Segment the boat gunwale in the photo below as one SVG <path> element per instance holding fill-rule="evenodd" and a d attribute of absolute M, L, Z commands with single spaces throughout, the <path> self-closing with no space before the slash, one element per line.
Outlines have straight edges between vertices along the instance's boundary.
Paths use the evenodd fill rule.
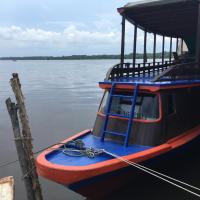
<path fill-rule="evenodd" d="M 96 171 L 98 175 L 110 171 L 110 169 L 114 170 L 115 169 L 119 169 L 128 165 L 127 163 L 124 163 L 120 160 L 116 158 L 85 166 L 65 166 L 49 162 L 46 158 L 46 155 L 51 153 L 54 151 L 56 151 L 55 148 L 59 148 L 63 145 L 62 144 L 56 145 L 55 145 L 41 153 L 36 159 L 38 168 L 47 168 L 51 170 L 64 171 L 76 172 L 91 171 Z M 167 142 L 155 147 L 136 153 L 127 155 L 121 157 L 124 159 L 130 160 L 134 162 L 138 163 L 159 155 L 167 152 L 171 150 L 179 147 L 194 139 L 195 138 L 200 135 L 200 125 L 186 132 L 167 141 Z M 74 139 L 78 139 L 78 138 L 91 133 L 91 130 L 85 130 L 61 142 L 64 143 Z M 54 147 L 54 150 L 50 149 Z M 103 169 L 99 171 L 98 172 L 99 169 Z"/>

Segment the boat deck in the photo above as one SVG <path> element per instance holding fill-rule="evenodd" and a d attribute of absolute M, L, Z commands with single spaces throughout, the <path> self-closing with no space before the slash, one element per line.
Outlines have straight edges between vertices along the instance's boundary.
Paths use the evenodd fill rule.
<path fill-rule="evenodd" d="M 78 139 L 82 139 L 85 144 L 86 147 L 91 147 L 97 149 L 104 149 L 115 154 L 120 156 L 124 156 L 140 152 L 149 149 L 154 147 L 135 145 L 131 145 L 127 147 L 124 147 L 123 144 L 117 143 L 112 141 L 108 141 L 102 142 L 99 137 L 97 137 L 91 134 L 88 134 Z M 112 157 L 108 155 L 104 154 L 98 156 L 94 158 L 89 158 L 85 156 L 81 157 L 74 157 L 66 155 L 61 151 L 57 150 L 54 151 L 46 155 L 46 158 L 49 162 L 65 166 L 85 166 L 93 164 L 111 159 Z"/>

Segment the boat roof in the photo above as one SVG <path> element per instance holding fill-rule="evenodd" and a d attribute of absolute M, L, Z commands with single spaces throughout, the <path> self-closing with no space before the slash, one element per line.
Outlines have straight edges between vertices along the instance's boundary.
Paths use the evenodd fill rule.
<path fill-rule="evenodd" d="M 198 6 L 199 0 L 145 0 L 147 1 L 142 1 L 131 3 L 126 4 L 124 7 L 118 8 L 118 12 L 126 18 L 127 20 L 141 28 L 143 30 L 171 37 L 178 37 L 182 38 L 193 37 L 195 36 L 197 31 L 198 13 Z"/>
<path fill-rule="evenodd" d="M 162 81 L 154 82 L 152 78 L 153 77 L 124 77 L 122 78 L 110 80 L 107 80 L 100 82 L 99 83 L 100 88 L 104 89 L 108 89 L 111 88 L 113 83 L 116 83 L 116 88 L 119 89 L 133 89 L 135 86 L 137 84 L 141 90 L 145 90 L 153 92 L 156 92 L 160 90 L 167 89 L 187 88 L 193 87 L 200 86 L 200 79 L 184 80 L 178 80 Z"/>
<path fill-rule="evenodd" d="M 140 86 L 140 90 L 141 89 L 152 91 L 157 91 L 162 89 L 183 88 L 196 86 L 200 86 L 200 69 L 196 67 L 196 62 L 186 62 L 180 63 L 166 61 L 165 64 L 158 62 L 154 64 L 156 65 L 151 65 L 151 63 L 147 63 L 148 65 L 144 63 L 140 63 L 133 67 L 132 63 L 124 63 L 122 66 L 120 63 L 114 66 L 109 69 L 105 78 L 103 82 L 99 82 L 99 86 L 103 89 L 106 89 L 111 87 L 113 83 L 116 83 L 118 88 L 123 89 L 132 89 L 136 84 Z"/>

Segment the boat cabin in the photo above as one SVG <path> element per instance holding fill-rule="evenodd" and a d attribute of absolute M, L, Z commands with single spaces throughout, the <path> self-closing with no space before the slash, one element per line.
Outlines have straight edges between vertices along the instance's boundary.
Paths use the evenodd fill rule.
<path fill-rule="evenodd" d="M 111 140 L 123 143 L 126 147 L 130 144 L 134 144 L 146 146 L 156 146 L 166 142 L 175 137 L 182 134 L 200 124 L 200 67 L 199 63 L 200 59 L 200 17 L 199 13 L 200 8 L 198 0 L 164 0 L 160 1 L 152 0 L 133 3 L 128 4 L 118 10 L 122 17 L 121 57 L 121 62 L 108 70 L 105 80 L 98 84 L 105 91 L 101 101 L 92 133 L 103 140 Z M 125 26 L 127 21 L 133 25 L 133 50 L 131 62 L 125 62 Z M 143 59 L 138 62 L 137 55 L 137 46 L 143 46 Z M 139 32 L 143 31 L 143 43 L 138 41 Z M 147 41 L 151 41 L 152 52 L 147 45 Z"/>

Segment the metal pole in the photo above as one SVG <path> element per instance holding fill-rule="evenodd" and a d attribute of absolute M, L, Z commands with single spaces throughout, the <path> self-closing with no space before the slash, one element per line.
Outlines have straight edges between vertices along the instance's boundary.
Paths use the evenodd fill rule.
<path fill-rule="evenodd" d="M 154 32 L 154 39 L 153 52 L 153 66 L 155 66 L 156 56 L 156 34 Z"/>
<path fill-rule="evenodd" d="M 172 37 L 170 37 L 170 47 L 169 56 L 169 60 L 171 63 L 172 55 Z"/>
<path fill-rule="evenodd" d="M 144 51 L 143 60 L 144 66 L 147 61 L 147 32 L 145 29 L 144 34 Z"/>
<path fill-rule="evenodd" d="M 124 57 L 125 43 L 125 18 L 126 17 L 122 16 L 122 27 L 121 42 L 121 67 L 123 67 L 124 61 Z"/>
<path fill-rule="evenodd" d="M 136 59 L 136 53 L 137 39 L 137 25 L 135 25 L 134 28 L 134 40 L 133 44 L 134 42 L 133 47 L 133 67 L 135 67 Z"/>
<path fill-rule="evenodd" d="M 164 63 L 164 55 L 165 51 L 164 53 L 165 47 L 165 36 L 163 36 L 162 47 L 162 66 Z"/>
<path fill-rule="evenodd" d="M 199 66 L 200 60 L 200 1 L 197 3 L 199 4 L 198 7 L 198 17 L 197 28 L 196 43 L 196 51 L 195 60 L 198 64 L 197 65 L 199 68 L 200 64 Z"/>

